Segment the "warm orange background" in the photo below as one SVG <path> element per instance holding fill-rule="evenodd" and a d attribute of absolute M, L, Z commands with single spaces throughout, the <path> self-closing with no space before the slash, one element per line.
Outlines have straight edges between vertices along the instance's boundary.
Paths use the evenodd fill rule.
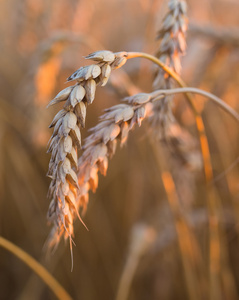
<path fill-rule="evenodd" d="M 90 230 L 88 233 L 78 220 L 75 225 L 74 269 L 72 273 L 68 244 L 61 243 L 55 254 L 47 261 L 42 249 L 49 230 L 45 220 L 49 202 L 46 196 L 50 180 L 45 176 L 50 158 L 46 150 L 51 131 L 48 126 L 59 107 L 46 108 L 47 103 L 65 86 L 66 78 L 74 71 L 86 63 L 83 57 L 91 52 L 102 49 L 117 51 L 144 51 L 153 54 L 157 51 L 156 33 L 167 10 L 167 1 L 153 0 L 51 0 L 8 0 L 0 3 L 0 146 L 0 234 L 22 248 L 45 266 L 75 299 L 95 300 L 115 299 L 121 275 L 130 252 L 132 243 L 143 223 L 152 243 L 139 259 L 128 299 L 144 300 L 169 299 L 188 299 L 188 287 L 185 279 L 181 253 L 178 246 L 178 241 L 159 170 L 147 134 L 147 125 L 132 132 L 125 148 L 119 149 L 110 163 L 107 177 L 101 177 L 96 194 L 90 194 L 90 203 L 84 220 Z M 188 34 L 188 53 L 183 59 L 182 76 L 189 86 L 200 87 L 217 95 L 239 112 L 239 0 L 189 0 L 188 4 L 189 24 L 212 27 L 219 38 L 198 34 L 192 29 Z M 222 214 L 220 221 L 222 228 L 220 234 L 221 248 L 214 247 L 215 257 L 223 253 L 223 262 L 216 271 L 223 279 L 220 287 L 224 292 L 222 299 L 239 299 L 239 237 L 238 232 L 239 204 L 239 170 L 237 161 L 231 169 L 217 180 L 216 186 L 220 201 Z M 195 96 L 196 107 L 202 112 L 210 147 L 215 177 L 226 169 L 239 157 L 239 125 L 216 105 Z M 31 270 L 11 254 L 0 248 L 0 299 L 8 300 L 15 299 L 55 299 L 52 293 Z M 185 188 L 185 196 L 182 202 L 187 208 L 187 217 L 191 223 L 190 236 L 196 240 L 202 256 L 201 272 L 207 275 L 208 240 L 207 217 L 203 171 L 199 169 L 195 173 L 195 187 L 189 184 Z M 112 82 L 103 88 L 98 88 L 95 101 L 87 110 L 87 129 L 94 125 L 103 109 L 119 102 L 125 94 L 124 86 L 129 80 L 117 69 L 112 75 Z M 150 91 L 153 78 L 152 64 L 138 59 L 128 61 L 123 69 L 137 87 L 144 91 Z M 178 97 L 174 111 L 179 121 L 197 138 L 194 119 L 183 97 Z M 206 276 L 206 286 L 200 286 L 201 282 L 192 282 L 194 289 L 211 289 Z M 182 246 L 191 256 L 187 238 L 181 240 Z M 85 129 L 83 136 L 88 135 Z"/>

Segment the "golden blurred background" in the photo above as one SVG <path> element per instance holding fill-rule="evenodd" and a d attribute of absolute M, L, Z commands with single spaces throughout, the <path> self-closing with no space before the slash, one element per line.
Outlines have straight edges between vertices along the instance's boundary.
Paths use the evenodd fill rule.
<path fill-rule="evenodd" d="M 92 300 L 97 299 L 137 300 L 208 299 L 205 295 L 211 295 L 211 299 L 238 299 L 239 291 L 239 169 L 238 165 L 239 135 L 238 124 L 214 104 L 198 96 L 194 97 L 196 106 L 202 113 L 210 148 L 214 173 L 220 213 L 220 244 L 215 246 L 215 260 L 219 256 L 214 283 L 208 277 L 208 246 L 210 238 L 208 234 L 208 207 L 206 202 L 203 170 L 200 166 L 192 170 L 175 170 L 181 177 L 180 192 L 182 208 L 180 218 L 186 219 L 189 226 L 180 238 L 175 230 L 175 215 L 171 212 L 149 136 L 147 124 L 132 132 L 126 146 L 119 150 L 110 162 L 106 178 L 100 177 L 99 187 L 95 194 L 91 193 L 89 205 L 84 221 L 87 225 L 89 232 L 76 220 L 75 227 L 74 267 L 72 273 L 69 246 L 62 242 L 54 255 L 47 259 L 43 247 L 49 231 L 46 218 L 49 202 L 46 196 L 50 180 L 46 176 L 50 157 L 46 153 L 47 143 L 52 133 L 48 126 L 57 110 L 56 106 L 46 109 L 47 104 L 66 84 L 66 78 L 81 66 L 87 64 L 83 57 L 92 52 L 103 49 L 114 51 L 142 51 L 154 54 L 157 50 L 156 34 L 167 11 L 167 1 L 157 0 L 51 0 L 0 1 L 0 31 L 1 35 L 0 78 L 0 215 L 0 235 L 18 245 L 43 265 L 62 285 L 74 299 Z M 239 0 L 188 0 L 189 28 L 187 38 L 188 48 L 182 62 L 182 77 L 189 86 L 197 87 L 207 90 L 221 98 L 239 112 Z M 86 129 L 82 133 L 86 138 L 88 129 L 96 124 L 104 109 L 120 102 L 127 93 L 126 87 L 130 80 L 135 87 L 146 92 L 151 91 L 154 70 L 152 63 L 137 59 L 128 62 L 122 70 L 115 70 L 107 87 L 97 89 L 95 102 L 87 109 Z M 35 273 L 13 255 L 0 247 L 0 299 L 8 300 L 43 299 L 55 299 L 54 295 Z M 179 122 L 197 139 L 194 118 L 182 96 L 176 97 L 174 111 Z M 126 292 L 126 296 L 119 296 L 122 290 Z M 196 147 L 199 152 L 200 147 L 198 142 Z"/>

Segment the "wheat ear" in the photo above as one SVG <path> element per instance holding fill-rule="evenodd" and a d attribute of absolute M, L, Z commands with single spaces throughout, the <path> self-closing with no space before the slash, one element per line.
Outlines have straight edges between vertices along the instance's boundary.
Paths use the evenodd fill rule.
<path fill-rule="evenodd" d="M 48 106 L 64 101 L 65 103 L 62 110 L 57 113 L 49 127 L 55 127 L 50 140 L 48 151 L 52 154 L 49 165 L 48 176 L 52 179 L 49 187 L 48 196 L 51 201 L 48 212 L 48 220 L 53 224 L 54 228 L 48 239 L 48 247 L 58 244 L 60 236 L 64 233 L 66 239 L 70 236 L 70 241 L 73 234 L 73 219 L 75 214 L 81 219 L 76 206 L 77 191 L 79 187 L 76 173 L 77 171 L 78 157 L 77 152 L 81 144 L 81 137 L 80 128 L 85 126 L 86 111 L 87 105 L 94 102 L 96 86 L 99 85 L 104 86 L 107 82 L 112 69 L 120 68 L 126 61 L 125 52 L 113 53 L 109 51 L 97 51 L 87 56 L 86 59 L 91 59 L 97 62 L 97 64 L 82 67 L 72 74 L 66 81 L 76 81 L 76 84 L 68 87 L 63 90 L 50 102 Z"/>

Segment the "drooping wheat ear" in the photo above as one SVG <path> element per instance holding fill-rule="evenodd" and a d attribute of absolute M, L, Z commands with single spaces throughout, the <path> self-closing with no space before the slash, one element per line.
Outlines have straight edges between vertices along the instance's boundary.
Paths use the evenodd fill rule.
<path fill-rule="evenodd" d="M 87 56 L 86 59 L 91 59 L 99 63 L 82 67 L 72 74 L 67 80 L 70 81 L 76 80 L 76 84 L 68 87 L 61 91 L 49 104 L 49 106 L 60 102 L 65 101 L 64 108 L 57 113 L 49 127 L 54 127 L 54 131 L 50 140 L 50 145 L 48 151 L 52 153 L 49 165 L 48 175 L 52 180 L 50 184 L 48 195 L 50 202 L 48 213 L 48 219 L 54 226 L 54 235 L 50 234 L 48 241 L 48 246 L 57 245 L 59 237 L 64 233 L 65 238 L 73 236 L 73 218 L 75 214 L 80 218 L 76 204 L 77 190 L 79 187 L 76 173 L 78 161 L 77 151 L 81 145 L 81 137 L 80 128 L 85 126 L 86 111 L 87 105 L 94 102 L 96 86 L 99 85 L 104 86 L 107 82 L 111 72 L 111 69 L 115 69 L 120 67 L 127 61 L 125 52 L 113 53 L 109 51 L 98 51 Z"/>
<path fill-rule="evenodd" d="M 158 50 L 156 56 L 166 65 L 173 69 L 176 73 L 180 74 L 181 67 L 180 56 L 184 54 L 186 47 L 185 35 L 187 28 L 187 22 L 186 11 L 187 9 L 186 2 L 182 0 L 170 0 L 168 6 L 169 10 L 165 17 L 163 21 L 162 29 L 158 33 L 157 37 L 161 42 Z M 162 101 L 155 103 L 154 108 L 155 112 L 156 112 L 150 120 L 153 128 L 157 128 L 161 126 L 166 130 L 168 125 L 175 120 L 171 110 L 171 104 L 172 96 L 168 96 Z M 173 87 L 171 80 L 171 77 L 161 68 L 157 70 L 153 85 L 154 90 L 161 89 L 169 89 Z M 163 135 L 166 132 L 162 131 Z"/>

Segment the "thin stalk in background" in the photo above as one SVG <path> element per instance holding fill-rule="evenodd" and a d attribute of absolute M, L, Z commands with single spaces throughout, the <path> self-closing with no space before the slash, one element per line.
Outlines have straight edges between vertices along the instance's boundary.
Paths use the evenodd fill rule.
<path fill-rule="evenodd" d="M 116 300 L 127 300 L 129 295 L 133 280 L 139 264 L 142 257 L 147 251 L 150 247 L 155 241 L 157 236 L 155 230 L 151 227 L 147 225 L 143 224 L 138 224 L 133 227 L 131 239 L 130 247 L 126 262 L 121 275 L 116 295 Z"/>

